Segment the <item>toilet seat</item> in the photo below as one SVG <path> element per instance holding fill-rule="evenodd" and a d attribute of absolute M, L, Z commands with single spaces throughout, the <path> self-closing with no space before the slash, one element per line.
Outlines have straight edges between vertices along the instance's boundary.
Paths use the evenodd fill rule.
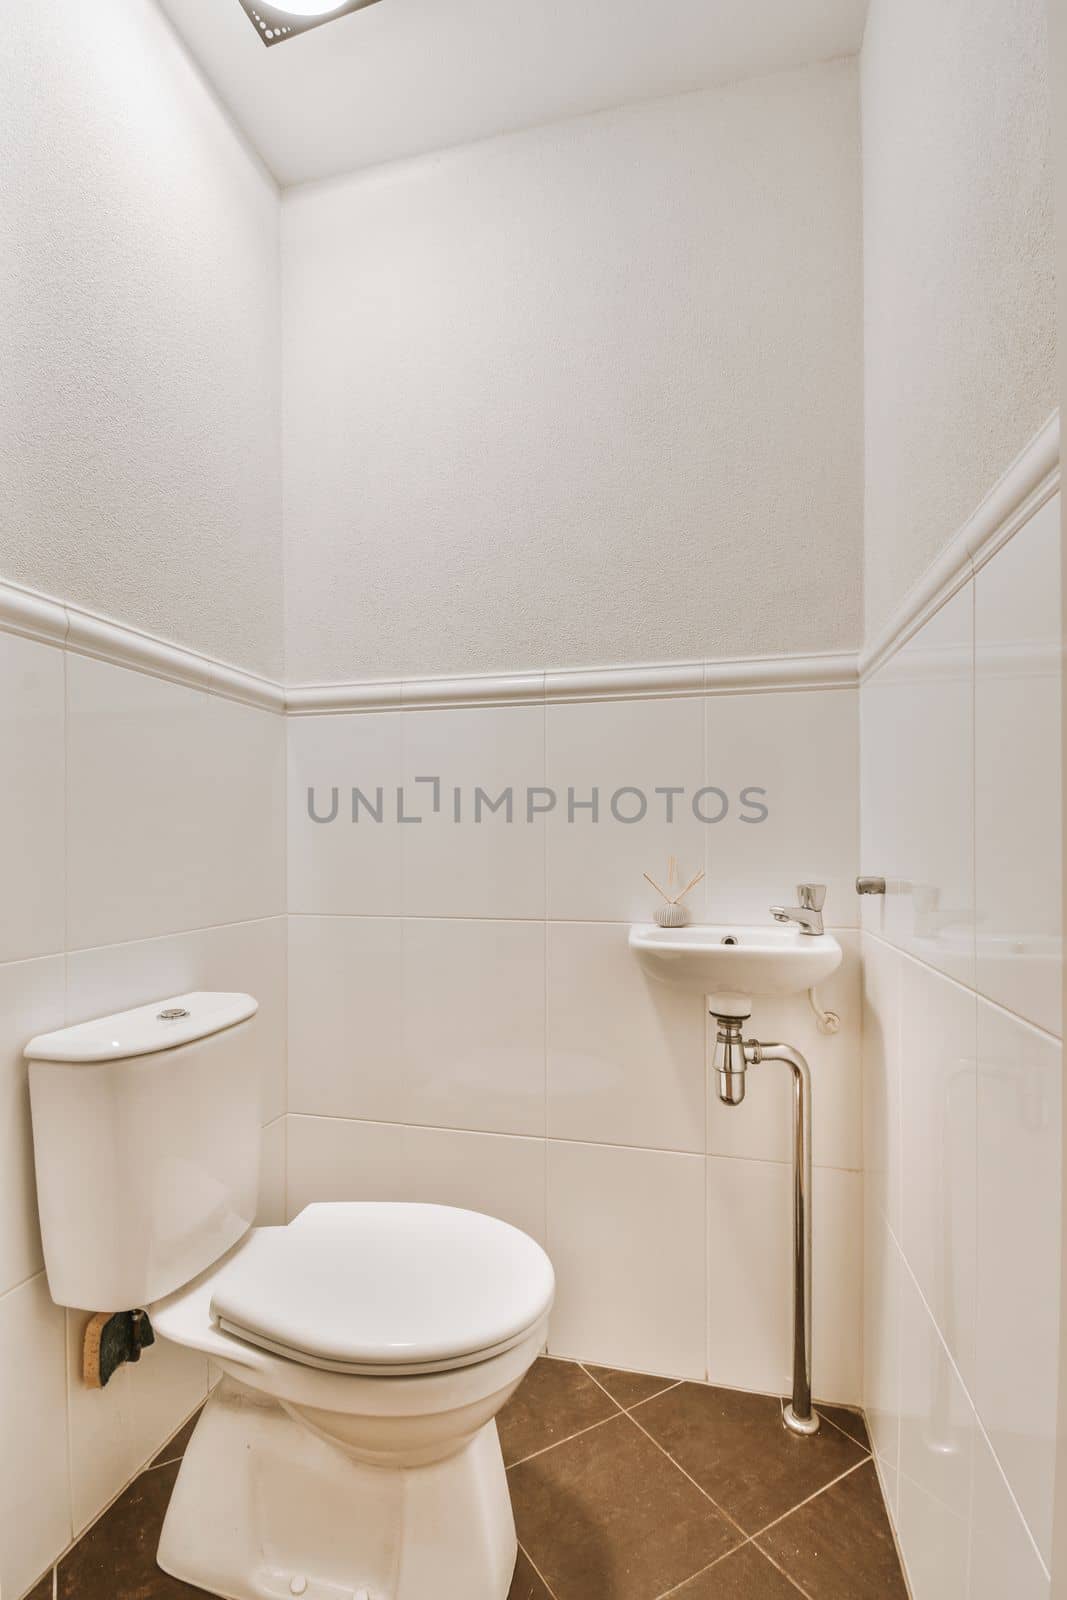
<path fill-rule="evenodd" d="M 520 1344 L 546 1315 L 553 1298 L 554 1276 L 545 1251 L 524 1233 L 497 1219 L 451 1207 L 391 1202 L 348 1202 L 310 1205 L 288 1227 L 257 1230 L 212 1282 L 211 1317 L 221 1332 L 305 1367 L 354 1376 L 413 1376 L 447 1371 L 483 1362 Z"/>

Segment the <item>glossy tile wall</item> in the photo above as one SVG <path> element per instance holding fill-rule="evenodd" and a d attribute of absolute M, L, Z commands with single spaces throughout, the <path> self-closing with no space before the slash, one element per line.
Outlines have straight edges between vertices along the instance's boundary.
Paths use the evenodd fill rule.
<path fill-rule="evenodd" d="M 862 1176 L 858 903 L 857 690 L 846 688 L 289 716 L 289 1214 L 312 1200 L 386 1195 L 471 1205 L 511 1220 L 548 1244 L 559 1278 L 550 1349 L 561 1355 L 758 1390 L 787 1389 L 790 1369 L 789 1074 L 775 1065 L 752 1071 L 747 1103 L 729 1111 L 707 1092 L 704 1002 L 647 981 L 626 947 L 630 922 L 649 919 L 656 898 L 641 873 L 660 875 L 674 852 L 685 877 L 707 870 L 690 899 L 695 917 L 758 922 L 804 878 L 828 882 L 828 919 L 845 947 L 845 962 L 821 998 L 844 1018 L 837 1037 L 821 1036 L 806 1001 L 756 1007 L 752 1031 L 793 1042 L 810 1056 L 816 1077 L 815 1386 L 826 1399 L 859 1400 Z M 474 820 L 477 788 L 494 800 L 511 789 L 512 821 L 504 804 Z M 748 786 L 761 789 L 768 816 L 756 824 L 739 796 Z"/>
<path fill-rule="evenodd" d="M 191 1353 L 158 1342 L 137 1368 L 120 1369 L 104 1392 L 85 1389 L 78 1373 L 85 1315 L 56 1308 L 49 1297 L 37 1224 L 24 1044 L 38 1032 L 196 987 L 248 989 L 261 999 L 258 1028 L 263 1056 L 263 1215 L 280 1220 L 283 1211 L 286 1091 L 285 1036 L 284 728 L 281 716 L 10 633 L 0 632 L 0 811 L 4 888 L 0 903 L 0 1369 L 0 1589 L 16 1600 L 142 1465 L 206 1393 L 206 1363 Z"/>
<path fill-rule="evenodd" d="M 863 902 L 866 1213 L 865 1397 L 876 1454 L 916 1600 L 1048 1595 L 1058 1329 L 1061 1049 L 1060 944 L 1059 495 L 1048 501 L 865 682 L 861 691 L 861 797 L 864 872 L 885 874 L 889 893 Z"/>

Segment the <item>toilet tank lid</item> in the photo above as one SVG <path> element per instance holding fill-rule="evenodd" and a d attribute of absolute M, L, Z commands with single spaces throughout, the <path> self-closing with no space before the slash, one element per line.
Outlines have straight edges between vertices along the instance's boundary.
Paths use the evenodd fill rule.
<path fill-rule="evenodd" d="M 248 994 L 198 991 L 159 1000 L 136 1008 L 39 1035 L 30 1041 L 24 1052 L 26 1059 L 73 1063 L 86 1063 L 140 1056 L 174 1048 L 224 1030 L 254 1015 L 259 1003 Z"/>

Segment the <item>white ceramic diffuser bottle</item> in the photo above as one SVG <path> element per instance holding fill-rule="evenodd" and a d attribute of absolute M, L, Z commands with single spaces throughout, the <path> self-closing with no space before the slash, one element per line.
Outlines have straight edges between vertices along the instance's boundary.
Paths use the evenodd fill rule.
<path fill-rule="evenodd" d="M 679 876 L 677 859 L 673 855 L 668 858 L 667 889 L 663 889 L 647 872 L 642 875 L 661 897 L 663 903 L 654 910 L 653 919 L 661 928 L 679 928 L 685 926 L 690 920 L 689 908 L 682 903 L 685 895 L 704 878 L 703 869 L 697 874 L 681 889 L 677 888 Z"/>

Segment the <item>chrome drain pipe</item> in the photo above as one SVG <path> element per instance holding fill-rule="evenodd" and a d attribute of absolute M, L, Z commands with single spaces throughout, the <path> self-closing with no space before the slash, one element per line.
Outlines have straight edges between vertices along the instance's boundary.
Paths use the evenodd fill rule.
<path fill-rule="evenodd" d="M 745 1092 L 745 1075 L 749 1066 L 773 1060 L 790 1065 L 793 1077 L 792 1161 L 793 1175 L 793 1386 L 791 1402 L 782 1409 L 785 1427 L 803 1436 L 817 1433 L 821 1421 L 812 1406 L 812 1220 L 811 1073 L 802 1053 L 787 1044 L 742 1039 L 742 1025 L 749 1019 L 714 1015 L 718 1026 L 715 1059 L 719 1096 L 727 1105 L 741 1105 Z"/>

